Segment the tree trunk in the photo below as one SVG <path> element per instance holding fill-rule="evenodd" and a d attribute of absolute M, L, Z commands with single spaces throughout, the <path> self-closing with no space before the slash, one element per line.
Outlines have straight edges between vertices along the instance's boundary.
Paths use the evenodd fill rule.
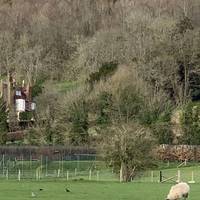
<path fill-rule="evenodd" d="M 130 170 L 126 163 L 122 161 L 121 163 L 120 176 L 120 182 L 129 182 L 131 181 L 134 174 L 135 168 L 134 166 L 134 168 Z"/>

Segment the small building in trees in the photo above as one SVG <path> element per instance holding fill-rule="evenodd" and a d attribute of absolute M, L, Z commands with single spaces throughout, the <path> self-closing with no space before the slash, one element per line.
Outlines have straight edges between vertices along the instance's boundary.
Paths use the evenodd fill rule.
<path fill-rule="evenodd" d="M 5 78 L 1 80 L 0 85 L 0 97 L 3 101 L 5 103 L 7 116 L 8 131 L 7 136 L 7 141 L 13 141 L 22 140 L 26 129 L 31 126 L 34 122 L 34 112 L 36 108 L 36 104 L 35 103 L 32 99 L 32 88 L 30 84 L 25 84 L 25 82 L 23 79 L 22 83 L 18 84 L 14 76 L 10 71 Z"/>

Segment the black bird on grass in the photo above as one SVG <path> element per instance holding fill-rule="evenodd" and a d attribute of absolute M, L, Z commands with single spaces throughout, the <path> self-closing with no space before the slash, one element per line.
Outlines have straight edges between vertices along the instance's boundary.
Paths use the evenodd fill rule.
<path fill-rule="evenodd" d="M 66 193 L 67 192 L 71 192 L 70 191 L 68 188 L 65 188 Z"/>
<path fill-rule="evenodd" d="M 40 187 L 39 191 L 43 191 L 45 189 L 41 188 Z"/>

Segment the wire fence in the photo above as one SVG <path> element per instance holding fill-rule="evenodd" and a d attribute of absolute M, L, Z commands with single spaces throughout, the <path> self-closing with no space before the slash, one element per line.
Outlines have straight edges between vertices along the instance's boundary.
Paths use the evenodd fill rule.
<path fill-rule="evenodd" d="M 199 163 L 193 164 L 195 163 L 189 163 L 186 165 L 177 165 L 177 167 L 163 169 L 157 170 L 150 170 L 143 172 L 139 173 L 133 180 L 133 182 L 140 182 L 163 183 L 173 183 L 182 182 L 195 183 L 200 183 L 200 165 Z"/>
<path fill-rule="evenodd" d="M 52 159 L 52 157 L 45 156 L 41 155 L 40 158 L 34 158 L 31 154 L 29 159 L 24 159 L 24 156 L 16 157 L 6 155 L 2 154 L 0 158 L 0 179 L 8 179 L 6 180 L 13 179 L 19 180 L 26 179 L 33 179 L 37 180 L 46 179 L 54 179 L 77 180 L 84 180 L 107 181 L 115 181 L 118 179 L 118 175 L 115 174 L 112 169 L 106 166 L 105 162 L 100 159 L 102 158 L 97 158 L 96 154 L 83 154 L 63 155 L 58 159 Z"/>
<path fill-rule="evenodd" d="M 120 170 L 117 174 L 112 167 L 108 167 L 101 157 L 93 149 L 85 148 L 79 148 L 47 147 L 40 148 L 36 147 L 26 147 L 20 148 L 16 147 L 12 148 L 8 147 L 0 147 L 0 179 L 3 180 L 39 180 L 77 180 L 100 181 L 120 181 Z M 199 162 L 191 162 L 185 161 L 162 162 L 157 165 L 161 168 L 157 170 L 149 170 L 138 173 L 136 177 L 134 177 L 133 182 L 169 182 L 173 183 L 179 181 L 184 181 L 192 183 L 200 183 L 200 166 Z"/>
<path fill-rule="evenodd" d="M 175 183 L 183 181 L 183 182 L 194 183 L 200 183 L 200 170 L 197 172 L 196 170 L 190 171 L 192 170 L 180 170 L 174 171 L 176 170 L 170 171 L 166 171 L 166 169 L 163 173 L 163 171 L 150 171 L 146 172 L 140 176 L 135 177 L 133 181 L 134 182 L 141 182 L 162 183 L 166 183 L 164 182 L 171 183 Z M 160 174 L 160 173 L 162 172 L 162 178 Z"/>

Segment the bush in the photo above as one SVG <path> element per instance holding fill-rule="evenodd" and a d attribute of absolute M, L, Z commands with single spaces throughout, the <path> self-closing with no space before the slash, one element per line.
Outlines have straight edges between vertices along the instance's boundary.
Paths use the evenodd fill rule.
<path fill-rule="evenodd" d="M 116 70 L 118 65 L 116 62 L 111 62 L 109 63 L 104 63 L 97 72 L 92 73 L 90 74 L 88 79 L 87 80 L 87 81 L 89 84 L 92 89 L 94 84 L 94 83 L 100 81 L 101 79 L 105 79 L 104 80 L 108 77 L 112 75 Z"/>
<path fill-rule="evenodd" d="M 88 118 L 88 107 L 87 103 L 83 100 L 79 100 L 78 102 L 74 102 L 71 106 L 70 109 L 70 120 L 72 124 L 71 135 L 71 142 L 75 145 L 83 144 L 88 142 L 88 129 L 89 125 Z"/>
<path fill-rule="evenodd" d="M 98 96 L 97 103 L 97 107 L 98 113 L 97 124 L 108 124 L 110 121 L 110 115 L 109 111 L 112 105 L 112 95 L 107 92 L 103 92 Z"/>
<path fill-rule="evenodd" d="M 118 173 L 121 168 L 121 173 L 123 181 L 127 182 L 132 180 L 140 171 L 148 168 L 154 165 L 154 161 L 152 155 L 152 151 L 154 144 L 154 140 L 150 130 L 136 123 L 129 124 L 125 124 L 117 126 L 110 127 L 106 130 L 102 146 L 102 150 L 104 154 L 106 160 L 113 166 L 114 170 Z"/>
<path fill-rule="evenodd" d="M 183 113 L 182 117 L 181 122 L 184 132 L 184 137 L 183 139 L 184 143 L 192 145 L 200 145 L 200 103 L 198 102 L 191 102 L 186 105 L 183 111 Z"/>
<path fill-rule="evenodd" d="M 32 96 L 33 98 L 37 96 L 42 93 L 43 87 L 43 85 L 47 78 L 44 76 L 39 78 L 38 78 L 34 84 L 32 88 Z"/>
<path fill-rule="evenodd" d="M 20 120 L 24 121 L 22 120 L 27 121 L 28 121 L 32 120 L 33 116 L 33 112 L 21 112 L 19 116 Z"/>

